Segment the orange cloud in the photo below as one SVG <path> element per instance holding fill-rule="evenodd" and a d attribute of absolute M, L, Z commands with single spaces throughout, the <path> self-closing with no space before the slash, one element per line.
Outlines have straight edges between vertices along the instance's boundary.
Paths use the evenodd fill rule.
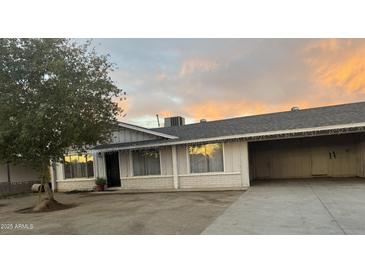
<path fill-rule="evenodd" d="M 315 51 L 338 52 L 342 47 L 344 43 L 343 42 L 344 40 L 334 39 L 321 39 L 321 40 L 311 43 L 310 44 L 305 46 L 305 50 L 306 52 Z M 346 40 L 347 41 L 346 44 L 351 43 L 350 40 Z"/>
<path fill-rule="evenodd" d="M 215 70 L 218 66 L 217 62 L 215 61 L 210 60 L 206 59 L 188 59 L 183 62 L 178 76 L 183 77 L 191 74 L 195 72 L 196 71 L 207 72 Z"/>
<path fill-rule="evenodd" d="M 344 91 L 350 95 L 363 94 L 365 93 L 365 43 L 362 41 L 342 40 L 323 40 L 308 47 L 305 52 L 309 54 L 309 58 L 306 59 L 312 70 L 314 82 L 320 86 L 326 88 L 338 88 Z"/>
<path fill-rule="evenodd" d="M 287 102 L 283 104 L 278 105 L 255 101 L 242 100 L 240 101 L 211 101 L 186 107 L 185 112 L 191 117 L 197 120 L 204 118 L 204 119 L 213 120 L 222 119 L 232 117 L 244 116 L 267 113 L 282 111 L 286 111 L 290 110 L 293 106 L 297 106 L 301 108 L 307 108 L 313 106 L 310 102 L 306 101 Z"/>
<path fill-rule="evenodd" d="M 163 110 L 159 112 L 159 115 L 162 117 L 169 117 L 174 116 L 173 112 L 168 110 Z"/>

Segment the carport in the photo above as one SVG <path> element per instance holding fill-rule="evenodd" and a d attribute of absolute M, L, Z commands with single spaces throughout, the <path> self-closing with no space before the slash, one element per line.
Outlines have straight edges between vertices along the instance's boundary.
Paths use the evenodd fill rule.
<path fill-rule="evenodd" d="M 363 133 L 351 133 L 347 134 L 342 134 L 283 139 L 260 141 L 249 142 L 249 152 L 250 174 L 250 181 L 266 179 L 282 179 L 303 178 L 326 177 L 364 177 L 364 142 L 365 138 Z"/>

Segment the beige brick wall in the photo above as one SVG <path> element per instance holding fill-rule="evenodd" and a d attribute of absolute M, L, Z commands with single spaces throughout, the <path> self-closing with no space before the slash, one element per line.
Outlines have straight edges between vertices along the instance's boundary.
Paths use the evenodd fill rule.
<path fill-rule="evenodd" d="M 241 175 L 238 171 L 237 173 L 228 173 L 196 175 L 179 175 L 179 187 L 182 189 L 193 189 L 197 188 L 201 189 L 224 188 L 241 188 Z"/>
<path fill-rule="evenodd" d="M 57 184 L 57 191 L 61 192 L 76 191 L 90 191 L 94 189 L 95 185 L 95 179 L 83 179 L 85 180 L 80 179 L 78 180 L 70 180 L 58 181 Z"/>
<path fill-rule="evenodd" d="M 139 189 L 141 190 L 146 189 L 144 190 L 153 189 L 172 189 L 174 188 L 173 183 L 173 177 L 171 176 L 154 176 L 146 177 L 142 176 L 140 177 L 125 177 L 121 179 L 121 184 L 123 189 Z"/>

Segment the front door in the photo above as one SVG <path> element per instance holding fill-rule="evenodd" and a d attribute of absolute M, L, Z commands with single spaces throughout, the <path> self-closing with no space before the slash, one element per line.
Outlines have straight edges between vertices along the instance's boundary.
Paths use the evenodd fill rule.
<path fill-rule="evenodd" d="M 119 161 L 118 152 L 107 152 L 109 153 L 105 153 L 106 175 L 107 173 L 107 186 L 110 187 L 120 187 L 121 185 L 119 167 Z"/>

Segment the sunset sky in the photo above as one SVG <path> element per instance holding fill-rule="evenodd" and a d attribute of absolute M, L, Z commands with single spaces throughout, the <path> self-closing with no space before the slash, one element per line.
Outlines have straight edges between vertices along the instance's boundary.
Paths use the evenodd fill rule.
<path fill-rule="evenodd" d="M 118 66 L 111 76 L 122 89 L 128 93 L 126 110 L 127 116 L 120 120 L 148 127 L 157 127 L 155 114 L 159 114 L 161 118 L 172 115 L 180 115 L 187 118 L 187 122 L 191 123 L 202 118 L 209 120 L 287 110 L 294 106 L 303 108 L 359 101 L 365 100 L 365 39 L 94 39 L 93 42 L 98 52 L 110 54 L 110 60 Z"/>

